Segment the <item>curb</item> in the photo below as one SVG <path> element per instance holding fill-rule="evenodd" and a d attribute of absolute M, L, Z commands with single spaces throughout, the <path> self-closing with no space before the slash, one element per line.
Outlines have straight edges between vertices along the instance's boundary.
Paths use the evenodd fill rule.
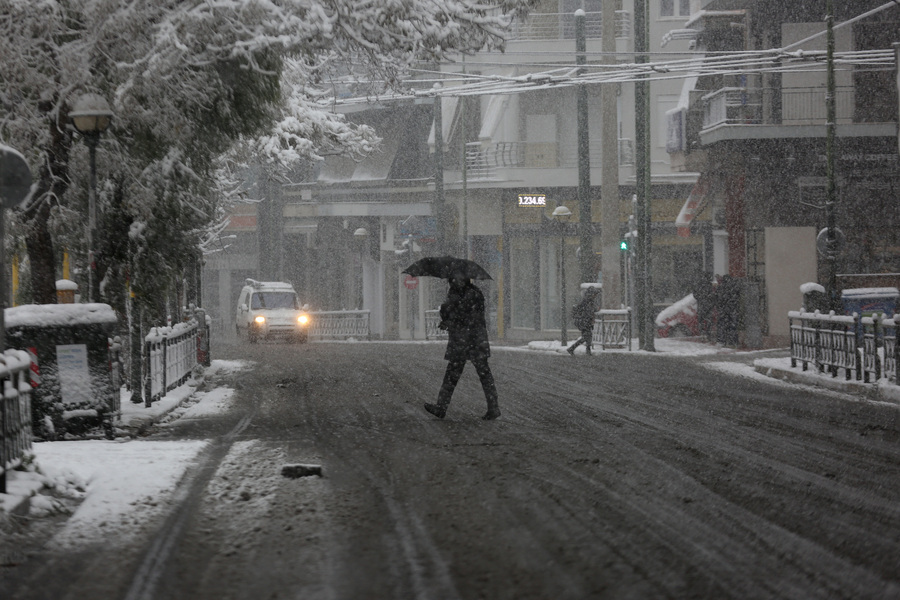
<path fill-rule="evenodd" d="M 826 377 L 810 372 L 805 372 L 782 368 L 776 366 L 754 364 L 755 371 L 766 376 L 792 383 L 808 385 L 863 397 L 868 399 L 900 404 L 900 389 L 894 390 L 897 386 L 892 384 L 882 385 L 878 382 L 867 382 Z"/>

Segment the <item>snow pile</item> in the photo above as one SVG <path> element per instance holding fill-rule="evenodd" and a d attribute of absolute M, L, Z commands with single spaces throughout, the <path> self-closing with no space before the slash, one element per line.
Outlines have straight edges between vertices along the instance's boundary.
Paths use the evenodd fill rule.
<path fill-rule="evenodd" d="M 683 312 L 696 313 L 696 309 L 697 303 L 693 294 L 690 294 L 662 310 L 657 316 L 655 320 L 656 325 L 660 327 L 664 326 L 668 321 Z"/>
<path fill-rule="evenodd" d="M 64 326 L 98 324 L 117 324 L 117 316 L 110 305 L 101 303 L 87 303 L 85 304 L 38 304 L 24 305 L 5 309 L 4 314 L 6 328 L 21 326 Z"/>
<path fill-rule="evenodd" d="M 35 462 L 50 496 L 34 496 L 31 503 L 35 516 L 63 509 L 59 498 L 79 499 L 83 501 L 64 527 L 54 538 L 50 545 L 64 549 L 99 543 L 125 543 L 155 518 L 163 515 L 168 499 L 188 465 L 193 462 L 208 441 L 160 442 L 73 441 L 38 443 L 34 445 Z"/>

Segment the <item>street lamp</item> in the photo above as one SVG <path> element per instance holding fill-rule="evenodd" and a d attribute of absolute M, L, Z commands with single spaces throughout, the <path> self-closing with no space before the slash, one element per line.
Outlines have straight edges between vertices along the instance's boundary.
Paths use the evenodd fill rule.
<path fill-rule="evenodd" d="M 367 228 L 361 227 L 355 230 L 353 234 L 359 243 L 360 253 L 360 274 L 359 293 L 358 297 L 360 310 L 363 310 L 363 295 L 364 273 L 364 258 L 365 244 L 368 234 Z"/>
<path fill-rule="evenodd" d="M 78 98 L 69 114 L 77 130 L 82 134 L 89 149 L 90 171 L 88 230 L 87 234 L 89 267 L 88 272 L 88 301 L 93 302 L 99 295 L 99 283 L 96 279 L 94 256 L 94 235 L 96 227 L 96 149 L 101 135 L 108 127 L 113 116 L 112 112 L 106 100 L 98 94 L 87 93 Z"/>
<path fill-rule="evenodd" d="M 560 269 L 561 291 L 561 345 L 567 346 L 567 330 L 566 325 L 567 309 L 565 272 L 564 249 L 565 232 L 564 227 L 564 220 L 571 216 L 572 212 L 565 205 L 558 205 L 551 214 L 560 224 L 560 249 L 559 253 Z"/>

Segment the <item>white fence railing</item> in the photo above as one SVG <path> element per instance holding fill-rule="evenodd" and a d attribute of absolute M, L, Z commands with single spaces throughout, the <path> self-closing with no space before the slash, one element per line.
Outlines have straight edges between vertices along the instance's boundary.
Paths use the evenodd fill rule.
<path fill-rule="evenodd" d="M 22 460 L 32 445 L 32 422 L 30 373 L 31 361 L 27 351 L 10 349 L 0 354 L 0 382 L 2 382 L 2 397 L 0 397 L 0 493 L 6 493 L 6 471 L 20 465 Z"/>
<path fill-rule="evenodd" d="M 199 322 L 193 319 L 185 323 L 179 323 L 171 327 L 152 328 L 145 341 L 144 398 L 145 406 L 150 407 L 152 402 L 162 397 L 170 390 L 186 382 L 193 370 L 198 364 L 198 337 L 201 333 Z"/>
<path fill-rule="evenodd" d="M 527 18 L 514 24 L 510 39 L 516 41 L 575 39 L 575 22 L 574 11 L 561 13 L 530 13 Z M 602 34 L 602 13 L 598 11 L 586 11 L 585 16 L 585 37 L 591 39 L 599 39 Z M 616 38 L 629 39 L 632 34 L 632 21 L 630 11 L 617 10 L 615 15 L 616 25 Z"/>
<path fill-rule="evenodd" d="M 621 309 L 602 309 L 596 312 L 592 340 L 593 344 L 598 346 L 602 349 L 613 348 L 632 349 L 631 330 L 631 308 Z"/>
<path fill-rule="evenodd" d="M 443 339 L 447 339 L 449 336 L 448 332 L 439 328 L 439 323 L 441 322 L 440 311 L 436 309 L 425 311 L 425 321 L 426 339 L 430 340 Z"/>
<path fill-rule="evenodd" d="M 370 310 L 342 310 L 340 311 L 313 311 L 309 312 L 311 319 L 311 326 L 309 332 L 309 338 L 321 340 L 330 339 L 370 338 Z"/>

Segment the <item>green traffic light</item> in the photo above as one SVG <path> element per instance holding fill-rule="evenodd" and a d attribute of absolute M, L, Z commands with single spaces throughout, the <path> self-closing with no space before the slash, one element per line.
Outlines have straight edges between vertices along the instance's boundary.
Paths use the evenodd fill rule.
<path fill-rule="evenodd" d="M 627 251 L 628 249 L 628 243 L 626 240 L 622 240 L 620 243 L 620 249 L 623 251 Z"/>

